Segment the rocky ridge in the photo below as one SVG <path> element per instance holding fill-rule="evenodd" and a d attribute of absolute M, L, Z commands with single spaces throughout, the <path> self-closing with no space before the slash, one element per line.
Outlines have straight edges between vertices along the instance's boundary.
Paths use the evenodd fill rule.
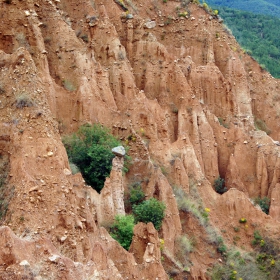
<path fill-rule="evenodd" d="M 253 232 L 257 228 L 266 236 L 276 239 L 280 227 L 279 196 L 279 81 L 261 69 L 257 62 L 244 53 L 231 34 L 222 26 L 221 22 L 196 4 L 183 5 L 185 1 L 124 1 L 133 19 L 126 19 L 127 15 L 117 1 L 32 1 L 13 1 L 0 2 L 1 23 L 0 30 L 0 144 L 1 164 L 9 163 L 8 185 L 13 191 L 1 231 L 0 271 L 2 279 L 95 279 L 165 279 L 176 269 L 176 279 L 208 279 L 207 272 L 221 257 L 215 250 L 215 245 L 209 241 L 205 230 L 190 213 L 179 211 L 173 189 L 176 185 L 200 201 L 201 206 L 210 209 L 209 215 L 210 223 L 229 245 L 233 243 L 234 229 L 241 217 L 247 217 L 248 228 L 240 233 L 241 240 L 238 245 L 250 251 Z M 129 143 L 133 164 L 129 173 L 123 178 L 118 157 L 100 195 L 85 183 L 80 174 L 72 175 L 65 150 L 61 141 L 61 135 L 75 131 L 81 124 L 98 122 L 110 127 L 115 135 Z M 106 223 L 122 210 L 122 195 L 132 181 L 140 181 L 147 197 L 156 197 L 167 205 L 166 216 L 161 230 L 158 234 L 151 224 L 138 224 L 135 228 L 134 238 L 129 252 L 125 251 L 106 231 Z M 190 254 L 188 268 L 178 264 L 176 240 L 183 234 L 190 234 L 198 240 L 196 250 Z M 271 200 L 269 216 L 252 204 L 251 198 L 268 196 Z M 225 178 L 229 191 L 222 195 L 216 193 L 211 185 L 218 176 Z M 188 17 L 178 17 L 178 8 L 187 10 Z M 159 235 L 164 241 L 164 250 L 160 250 Z"/>

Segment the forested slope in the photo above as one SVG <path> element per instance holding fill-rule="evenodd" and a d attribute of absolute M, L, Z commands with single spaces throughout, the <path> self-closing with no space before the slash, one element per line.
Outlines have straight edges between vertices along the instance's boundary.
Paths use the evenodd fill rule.
<path fill-rule="evenodd" d="M 214 7 L 216 6 L 232 8 L 245 11 L 252 12 L 256 14 L 270 15 L 271 16 L 280 17 L 280 1 L 278 0 L 249 0 L 245 1 L 241 0 L 210 0 L 206 2 Z"/>
<path fill-rule="evenodd" d="M 279 41 L 280 31 L 279 27 L 280 23 L 280 19 L 273 17 L 255 14 L 237 10 L 226 8 L 220 8 L 219 11 L 221 16 L 224 20 L 225 24 L 230 28 L 233 34 L 244 50 L 250 54 L 265 68 L 276 78 L 280 78 L 280 39 Z"/>

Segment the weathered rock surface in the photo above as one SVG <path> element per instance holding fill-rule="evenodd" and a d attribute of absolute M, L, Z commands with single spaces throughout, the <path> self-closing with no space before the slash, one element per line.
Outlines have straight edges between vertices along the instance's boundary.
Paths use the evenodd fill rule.
<path fill-rule="evenodd" d="M 72 1 L 28 1 L 1 2 L 0 52 L 0 172 L 6 183 L 6 191 L 1 191 L 0 196 L 8 202 L 7 213 L 1 228 L 0 273 L 3 279 L 20 279 L 24 275 L 45 279 L 51 274 L 57 279 L 157 279 L 168 279 L 166 272 L 175 267 L 179 278 L 208 279 L 207 270 L 221 258 L 207 237 L 207 232 L 190 213 L 178 210 L 172 187 L 181 187 L 191 199 L 199 201 L 201 210 L 204 206 L 210 209 L 209 222 L 223 236 L 226 243 L 232 244 L 234 228 L 241 217 L 245 217 L 251 226 L 240 234 L 242 242 L 237 245 L 251 251 L 251 240 L 255 229 L 274 239 L 280 230 L 279 193 L 280 162 L 279 155 L 279 81 L 261 69 L 257 62 L 242 51 L 233 37 L 225 32 L 219 20 L 211 17 L 200 7 L 192 3 L 188 4 L 189 18 L 179 18 L 176 12 L 178 1 L 169 1 L 165 4 L 160 1 L 126 1 L 124 10 L 121 1 Z M 71 175 L 67 156 L 61 140 L 61 135 L 75 131 L 81 124 L 98 122 L 111 128 L 113 133 L 128 144 L 133 163 L 127 176 L 122 174 L 123 158 L 114 158 L 112 171 L 100 194 L 85 184 L 80 174 Z M 115 214 L 125 214 L 124 195 L 130 183 L 140 182 L 147 198 L 154 197 L 164 202 L 168 208 L 159 234 L 149 225 L 137 224 L 131 250 L 127 253 L 102 227 L 113 221 Z M 198 246 L 188 257 L 193 264 L 187 272 L 177 262 L 176 239 L 187 232 L 197 235 Z M 268 196 L 271 200 L 270 215 L 266 215 L 251 203 L 251 198 Z M 214 191 L 212 185 L 218 175 L 226 179 L 226 187 L 231 190 L 221 196 Z M 161 264 L 158 237 L 164 239 L 165 248 L 170 253 Z M 262 123 L 263 132 L 254 128 L 254 118 Z M 128 20 L 123 12 L 127 10 L 134 17 Z"/>

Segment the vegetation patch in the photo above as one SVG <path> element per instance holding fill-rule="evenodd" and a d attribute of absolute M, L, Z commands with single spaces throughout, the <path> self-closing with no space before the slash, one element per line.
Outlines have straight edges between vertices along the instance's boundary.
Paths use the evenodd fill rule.
<path fill-rule="evenodd" d="M 132 241 L 133 235 L 134 222 L 134 218 L 133 215 L 129 215 L 125 216 L 118 215 L 115 217 L 115 221 L 113 224 L 110 228 L 110 234 L 113 238 L 119 242 L 121 246 L 127 250 L 128 250 Z"/>
<path fill-rule="evenodd" d="M 258 197 L 254 199 L 254 203 L 255 205 L 259 205 L 263 212 L 267 214 L 269 213 L 270 203 L 270 199 L 268 197 L 264 197 L 262 198 Z"/>
<path fill-rule="evenodd" d="M 65 89 L 71 92 L 76 90 L 78 88 L 69 80 L 63 80 L 62 83 Z"/>
<path fill-rule="evenodd" d="M 222 194 L 226 192 L 227 190 L 227 188 L 225 186 L 225 180 L 219 176 L 216 180 L 215 178 L 214 184 L 214 188 L 217 193 Z"/>
<path fill-rule="evenodd" d="M 104 127 L 99 124 L 95 124 L 92 126 L 87 124 L 82 126 L 81 126 L 77 132 L 69 136 L 64 137 L 63 140 L 70 162 L 75 164 L 80 170 L 87 184 L 91 186 L 99 192 L 100 192 L 104 185 L 105 179 L 109 176 L 112 166 L 112 159 L 115 157 L 111 150 L 115 147 L 121 145 L 121 142 L 110 133 L 109 129 Z M 129 158 L 126 154 L 125 159 L 125 163 L 129 162 Z M 128 171 L 127 166 L 122 171 L 127 172 Z"/>
<path fill-rule="evenodd" d="M 218 118 L 220 125 L 221 125 L 226 128 L 228 129 L 229 127 L 229 125 L 225 122 L 223 118 L 219 117 Z"/>
<path fill-rule="evenodd" d="M 246 52 L 254 57 L 259 63 L 263 69 L 267 69 L 276 78 L 280 78 L 280 39 L 279 41 L 280 33 L 279 24 L 280 26 L 279 12 L 280 8 L 279 5 L 270 10 L 270 12 L 274 12 L 276 17 L 254 14 L 263 12 L 265 10 L 259 10 L 255 8 L 259 5 L 251 5 L 246 1 L 226 1 L 227 2 L 231 2 L 231 8 L 237 2 L 242 3 L 242 9 L 237 10 L 220 6 L 226 6 L 225 1 L 218 0 L 211 0 L 210 3 L 212 2 L 216 4 L 220 14 L 226 24 L 230 29 L 242 48 L 247 50 Z M 240 11 L 248 9 L 255 12 L 255 13 Z M 267 3 L 267 1 L 258 1 L 258 3 Z"/>
<path fill-rule="evenodd" d="M 145 223 L 152 222 L 156 230 L 160 230 L 162 223 L 165 213 L 164 213 L 166 207 L 164 203 L 159 201 L 155 198 L 151 198 L 140 203 L 141 199 L 142 201 L 142 191 L 137 187 L 137 196 L 131 195 L 136 199 L 131 199 L 136 203 L 132 205 L 132 214 L 125 216 L 116 215 L 114 224 L 110 228 L 110 233 L 112 237 L 116 240 L 127 250 L 129 249 L 132 240 L 134 224 L 138 222 L 143 222 Z M 164 245 L 164 241 L 161 244 L 162 247 Z M 138 194 L 139 193 L 141 194 L 139 197 Z"/>
<path fill-rule="evenodd" d="M 155 198 L 151 198 L 147 200 L 146 200 L 139 204 L 133 205 L 132 210 L 136 220 L 136 222 L 143 222 L 145 223 L 152 222 L 156 230 L 159 230 L 161 227 L 163 219 L 165 215 L 165 211 L 166 207 L 164 203 L 160 201 L 159 201 Z"/>
<path fill-rule="evenodd" d="M 267 135 L 271 134 L 271 131 L 267 126 L 265 122 L 266 121 L 260 120 L 262 119 L 255 118 L 254 122 L 255 126 L 255 127 L 257 130 L 261 130 L 267 133 Z"/>
<path fill-rule="evenodd" d="M 34 103 L 30 97 L 26 94 L 21 94 L 16 97 L 16 102 L 15 104 L 16 108 L 22 109 L 22 108 L 26 107 L 30 107 L 34 106 Z"/>

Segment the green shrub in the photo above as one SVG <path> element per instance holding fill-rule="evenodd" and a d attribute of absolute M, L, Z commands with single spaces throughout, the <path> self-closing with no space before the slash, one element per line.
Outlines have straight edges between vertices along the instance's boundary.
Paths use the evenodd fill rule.
<path fill-rule="evenodd" d="M 271 200 L 267 197 L 265 197 L 261 198 L 259 197 L 254 199 L 254 203 L 259 205 L 263 212 L 267 214 L 269 213 L 270 201 Z"/>
<path fill-rule="evenodd" d="M 164 214 L 166 207 L 164 203 L 159 201 L 155 198 L 151 198 L 151 199 L 144 201 L 141 203 L 137 205 L 133 205 L 133 213 L 137 222 L 143 222 L 145 223 L 152 222 L 155 228 L 155 229 L 159 230 L 162 224 L 162 220 L 163 220 L 165 214 Z"/>
<path fill-rule="evenodd" d="M 245 218 L 241 218 L 239 221 L 239 223 L 243 223 L 243 224 L 247 223 L 247 219 Z"/>
<path fill-rule="evenodd" d="M 210 274 L 212 280 L 233 279 L 252 280 L 250 279 L 259 280 L 270 279 L 267 275 L 260 270 L 253 256 L 245 252 L 241 253 L 233 249 L 228 250 L 227 254 L 226 263 L 217 263 L 213 268 Z"/>
<path fill-rule="evenodd" d="M 222 194 L 226 192 L 227 190 L 227 188 L 225 186 L 225 180 L 219 176 L 216 180 L 215 178 L 214 185 L 214 187 L 217 193 Z"/>
<path fill-rule="evenodd" d="M 111 169 L 114 156 L 111 150 L 114 147 L 118 146 L 122 143 L 110 133 L 108 129 L 98 124 L 92 126 L 87 124 L 80 127 L 77 133 L 64 137 L 63 140 L 69 159 L 69 161 L 78 166 L 87 184 L 91 186 L 95 189 L 100 192 L 104 185 L 105 178 L 109 176 Z M 128 158 L 126 155 L 125 159 L 127 162 Z M 127 172 L 127 169 L 123 170 Z"/>
<path fill-rule="evenodd" d="M 129 197 L 129 201 L 132 205 L 141 203 L 145 198 L 145 194 L 142 189 L 141 184 L 137 182 L 138 183 L 134 183 L 130 188 Z"/>
<path fill-rule="evenodd" d="M 124 216 L 118 215 L 115 218 L 115 223 L 111 226 L 110 230 L 110 234 L 113 238 L 119 242 L 121 246 L 127 250 L 128 250 L 132 241 L 134 224 L 134 217 L 131 215 Z"/>
<path fill-rule="evenodd" d="M 261 240 L 263 240 L 261 234 L 260 236 L 260 232 L 257 230 L 255 230 L 254 233 L 254 238 L 252 242 L 252 245 L 255 245 L 260 244 Z"/>
<path fill-rule="evenodd" d="M 254 123 L 255 127 L 257 130 L 261 130 L 267 133 L 267 135 L 271 134 L 272 131 L 268 128 L 264 120 L 263 120 L 256 118 L 255 117 Z"/>
<path fill-rule="evenodd" d="M 217 252 L 221 253 L 224 256 L 228 255 L 227 254 L 227 250 L 228 250 L 221 236 L 220 235 L 217 239 L 216 244 L 217 242 Z"/>

